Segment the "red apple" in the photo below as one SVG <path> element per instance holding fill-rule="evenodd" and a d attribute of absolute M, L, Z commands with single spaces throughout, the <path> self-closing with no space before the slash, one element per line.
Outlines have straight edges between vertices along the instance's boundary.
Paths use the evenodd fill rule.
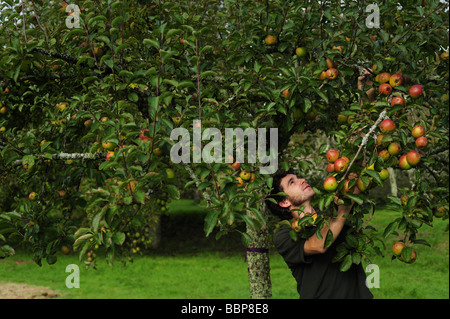
<path fill-rule="evenodd" d="M 108 151 L 106 156 L 106 160 L 109 161 L 110 161 L 111 157 L 114 156 L 115 153 L 112 151 Z"/>
<path fill-rule="evenodd" d="M 232 166 L 235 170 L 239 170 L 240 166 L 240 163 L 238 162 L 234 162 L 232 165 Z"/>
<path fill-rule="evenodd" d="M 324 189 L 331 192 L 336 190 L 338 185 L 336 180 L 335 177 L 331 176 L 329 176 L 329 177 L 325 179 L 324 184 Z"/>
<path fill-rule="evenodd" d="M 335 169 L 334 163 L 329 163 L 327 166 L 326 170 L 328 171 L 326 172 L 332 173 L 336 170 Z"/>
<path fill-rule="evenodd" d="M 416 150 L 412 150 L 406 154 L 406 159 L 408 163 L 412 166 L 415 166 L 420 162 L 421 156 Z"/>
<path fill-rule="evenodd" d="M 404 155 L 402 155 L 399 159 L 399 163 L 398 163 L 400 168 L 404 170 L 408 170 L 412 167 L 411 166 L 407 160 L 406 155 L 405 153 Z"/>
<path fill-rule="evenodd" d="M 326 157 L 328 161 L 328 162 L 333 163 L 339 158 L 339 151 L 334 149 L 331 149 L 327 152 Z"/>
<path fill-rule="evenodd" d="M 390 73 L 386 72 L 379 74 L 378 77 L 378 82 L 381 83 L 385 83 L 389 82 L 391 76 Z"/>
<path fill-rule="evenodd" d="M 411 132 L 412 136 L 415 138 L 421 137 L 421 136 L 425 135 L 425 130 L 422 125 L 418 125 L 414 126 Z"/>
<path fill-rule="evenodd" d="M 382 133 L 392 132 L 395 128 L 396 126 L 394 122 L 390 119 L 384 119 L 380 125 L 380 129 Z"/>
<path fill-rule="evenodd" d="M 337 78 L 339 74 L 338 70 L 334 68 L 330 68 L 326 71 L 326 75 L 328 79 L 333 80 Z"/>
<path fill-rule="evenodd" d="M 401 255 L 402 251 L 405 246 L 406 245 L 402 242 L 397 241 L 397 242 L 394 243 L 392 247 L 392 252 L 393 250 L 394 255 L 399 256 Z"/>
<path fill-rule="evenodd" d="M 289 98 L 290 94 L 289 89 L 290 88 L 286 89 L 282 92 L 282 94 L 285 98 Z"/>
<path fill-rule="evenodd" d="M 390 157 L 390 152 L 389 154 L 388 150 L 384 149 L 385 150 L 381 150 L 378 154 L 382 159 L 383 157 L 384 162 L 385 161 Z"/>
<path fill-rule="evenodd" d="M 37 195 L 35 192 L 31 192 L 28 197 L 29 197 L 30 200 L 35 200 L 35 199 Z"/>
<path fill-rule="evenodd" d="M 364 192 L 368 188 L 370 184 L 370 179 L 368 184 L 365 184 L 363 180 L 360 178 L 359 177 L 356 183 L 357 188 L 362 192 Z"/>
<path fill-rule="evenodd" d="M 242 180 L 247 181 L 249 181 L 251 177 L 251 172 L 249 172 L 245 170 L 241 171 L 241 172 L 239 176 Z"/>
<path fill-rule="evenodd" d="M 391 85 L 390 85 L 386 83 L 379 85 L 379 93 L 383 95 L 387 95 L 386 96 L 392 93 L 392 89 Z"/>
<path fill-rule="evenodd" d="M 421 149 L 426 147 L 428 144 L 428 139 L 426 137 L 422 136 L 422 137 L 417 138 L 415 142 L 417 147 Z"/>
<path fill-rule="evenodd" d="M 392 98 L 391 103 L 390 105 L 393 106 L 398 105 L 405 106 L 405 102 L 403 98 L 404 97 L 398 96 L 396 96 Z"/>
<path fill-rule="evenodd" d="M 393 74 L 390 78 L 389 82 L 392 87 L 395 87 L 401 85 L 403 82 L 403 78 L 401 74 Z"/>
<path fill-rule="evenodd" d="M 423 86 L 419 84 L 415 85 L 414 85 L 409 89 L 409 93 L 412 98 L 417 98 L 421 96 L 423 94 L 424 90 Z"/>
<path fill-rule="evenodd" d="M 334 169 L 337 173 L 341 173 L 345 172 L 348 166 L 348 162 L 344 159 L 342 158 L 338 158 L 334 163 Z"/>
<path fill-rule="evenodd" d="M 401 147 L 399 143 L 395 142 L 391 143 L 390 143 L 388 147 L 388 151 L 390 155 L 394 156 L 399 154 L 401 150 Z"/>

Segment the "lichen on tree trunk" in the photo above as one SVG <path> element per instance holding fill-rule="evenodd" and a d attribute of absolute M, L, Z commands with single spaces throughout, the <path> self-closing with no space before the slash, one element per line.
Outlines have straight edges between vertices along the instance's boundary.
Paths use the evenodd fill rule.
<path fill-rule="evenodd" d="M 267 227 L 263 227 L 256 231 L 247 226 L 247 232 L 253 240 L 249 248 L 256 248 L 264 250 L 264 252 L 258 251 L 247 251 L 248 272 L 250 295 L 252 299 L 267 299 L 272 298 L 270 271 L 269 246 L 269 236 Z"/>

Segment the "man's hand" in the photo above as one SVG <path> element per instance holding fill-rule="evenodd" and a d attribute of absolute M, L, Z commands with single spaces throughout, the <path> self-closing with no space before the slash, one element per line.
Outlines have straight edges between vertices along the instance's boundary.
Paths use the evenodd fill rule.
<path fill-rule="evenodd" d="M 359 178 L 357 174 L 352 172 L 353 173 L 349 173 L 348 178 L 350 180 Z M 352 194 L 356 194 L 354 195 L 360 194 L 360 190 L 359 189 L 355 184 L 354 189 Z"/>

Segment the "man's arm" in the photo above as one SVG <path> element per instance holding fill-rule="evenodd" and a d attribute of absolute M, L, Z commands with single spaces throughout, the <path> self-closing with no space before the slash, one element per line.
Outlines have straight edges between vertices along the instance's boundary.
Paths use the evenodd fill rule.
<path fill-rule="evenodd" d="M 338 210 L 337 217 L 329 219 L 329 226 L 325 225 L 321 230 L 322 239 L 320 239 L 314 234 L 305 241 L 304 248 L 304 254 L 306 255 L 321 254 L 326 252 L 327 248 L 324 248 L 324 243 L 328 230 L 332 230 L 333 238 L 332 242 L 334 242 L 342 230 L 346 220 L 344 216 L 346 214 L 351 210 L 351 206 L 347 206 L 339 205 Z"/>
<path fill-rule="evenodd" d="M 327 248 L 324 248 L 325 239 L 329 229 L 331 230 L 333 235 L 332 243 L 334 242 L 342 230 L 346 220 L 345 216 L 350 212 L 354 202 L 352 201 L 350 205 L 346 206 L 340 204 L 338 207 L 337 217 L 329 219 L 329 226 L 325 225 L 321 230 L 322 239 L 320 239 L 314 234 L 306 240 L 304 247 L 304 254 L 306 255 L 321 254 L 326 252 Z M 351 173 L 349 175 L 349 179 L 357 178 L 357 174 Z M 359 194 L 360 190 L 355 186 L 353 194 Z"/>

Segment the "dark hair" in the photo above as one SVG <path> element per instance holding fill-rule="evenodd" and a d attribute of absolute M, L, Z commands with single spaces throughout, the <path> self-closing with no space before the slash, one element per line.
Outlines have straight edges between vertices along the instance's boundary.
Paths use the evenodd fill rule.
<path fill-rule="evenodd" d="M 280 169 L 272 176 L 273 180 L 272 185 L 273 188 L 268 197 L 266 198 L 265 202 L 267 206 L 273 215 L 277 216 L 280 220 L 288 220 L 292 218 L 292 214 L 289 208 L 282 207 L 278 204 L 286 198 L 285 196 L 277 195 L 276 194 L 284 191 L 281 185 L 281 180 L 289 174 L 294 174 L 291 168 L 287 171 Z M 272 201 L 267 198 L 273 198 L 276 202 L 276 204 Z"/>

